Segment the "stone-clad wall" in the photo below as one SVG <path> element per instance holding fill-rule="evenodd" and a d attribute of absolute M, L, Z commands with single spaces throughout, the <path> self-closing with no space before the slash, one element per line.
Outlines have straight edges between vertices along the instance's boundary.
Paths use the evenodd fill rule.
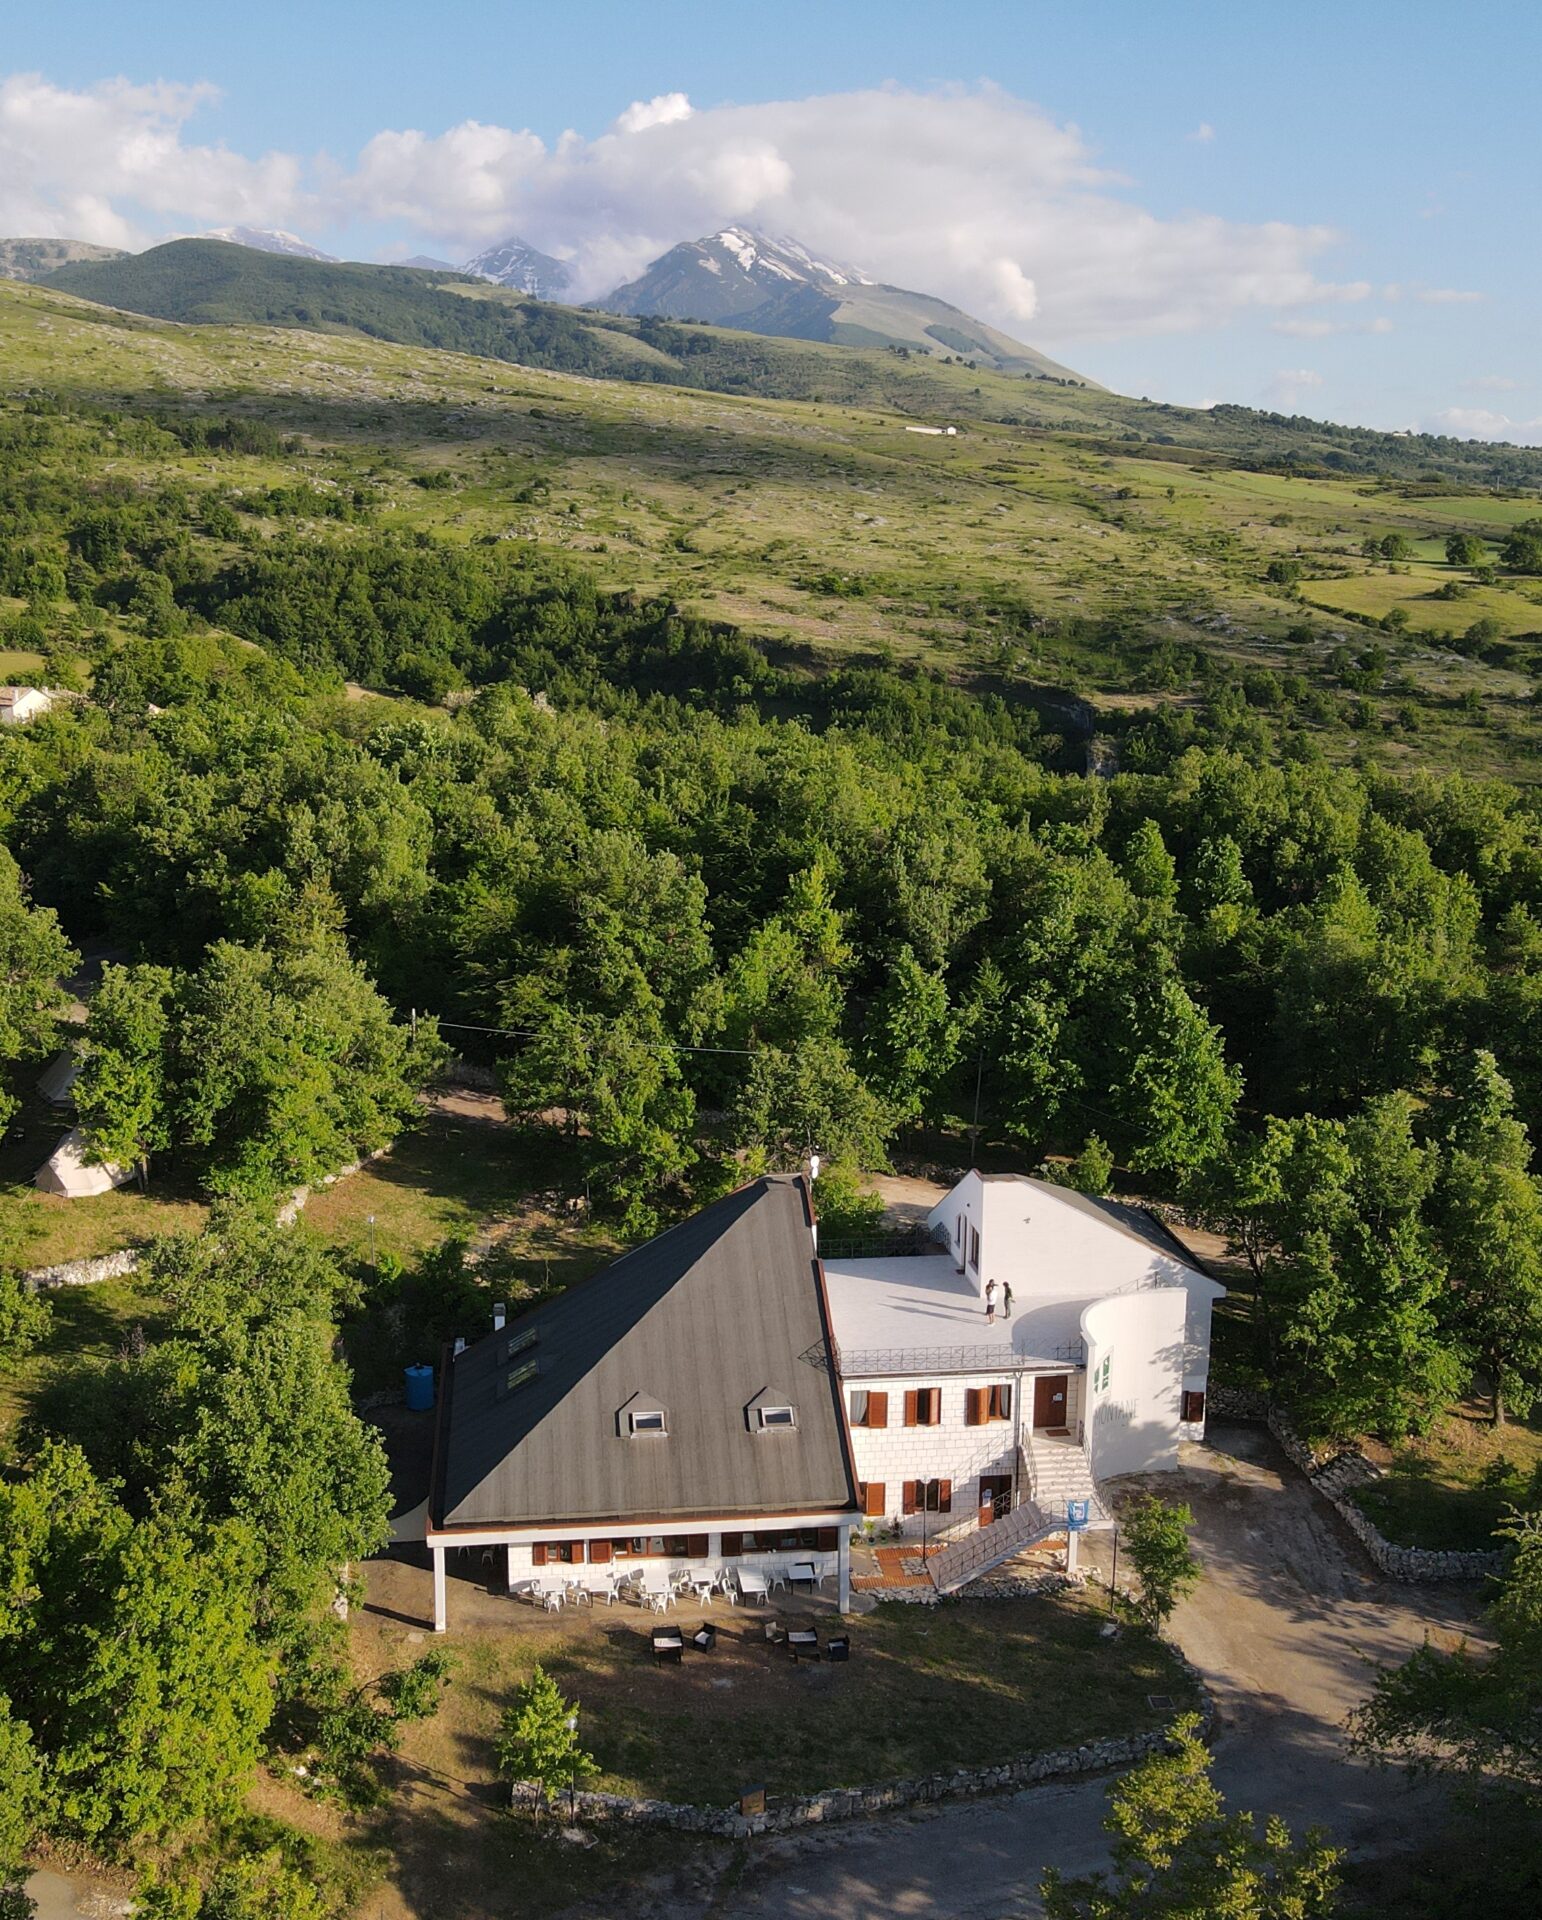
<path fill-rule="evenodd" d="M 1032 1380 L 1006 1368 L 995 1374 L 904 1379 L 845 1380 L 847 1394 L 865 1388 L 888 1393 L 888 1422 L 885 1428 L 851 1427 L 856 1474 L 860 1482 L 884 1484 L 886 1519 L 899 1524 L 904 1534 L 919 1537 L 924 1527 L 921 1514 L 902 1516 L 903 1483 L 908 1480 L 950 1479 L 952 1486 L 950 1514 L 927 1513 L 925 1529 L 934 1538 L 964 1524 L 974 1527 L 980 1474 L 1012 1474 L 1017 1442 L 1018 1408 L 1011 1419 L 970 1426 L 965 1421 L 966 1391 L 995 1384 L 1012 1384 L 1014 1396 L 1033 1393 Z M 941 1390 L 941 1418 L 936 1425 L 907 1427 L 903 1423 L 906 1390 L 931 1386 Z"/>
<path fill-rule="evenodd" d="M 1391 1577 L 1415 1583 L 1480 1579 L 1499 1575 L 1505 1566 L 1505 1555 L 1498 1550 L 1444 1551 L 1404 1546 L 1388 1540 L 1350 1496 L 1353 1488 L 1382 1477 L 1382 1470 L 1353 1445 L 1327 1453 L 1314 1450 L 1296 1428 L 1287 1413 L 1260 1394 L 1222 1386 L 1212 1388 L 1208 1410 L 1212 1417 L 1262 1421 L 1266 1424 L 1287 1455 L 1337 1511 L 1381 1571 Z"/>
<path fill-rule="evenodd" d="M 137 1270 L 140 1260 L 138 1250 L 125 1249 L 116 1252 L 25 1272 L 21 1276 L 22 1284 L 32 1292 L 47 1291 L 66 1287 L 91 1285 L 124 1276 Z"/>

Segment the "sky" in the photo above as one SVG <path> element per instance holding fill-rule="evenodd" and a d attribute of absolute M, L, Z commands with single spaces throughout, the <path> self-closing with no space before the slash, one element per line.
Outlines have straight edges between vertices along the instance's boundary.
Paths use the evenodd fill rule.
<path fill-rule="evenodd" d="M 141 248 L 173 235 L 238 223 L 287 228 L 348 259 L 464 258 L 514 232 L 572 262 L 580 295 L 598 297 L 673 244 L 735 221 L 788 235 L 888 281 L 942 296 L 1118 390 L 1191 405 L 1230 401 L 1368 424 L 1542 444 L 1542 270 L 1533 132 L 1542 14 L 1534 0 L 1494 0 L 1478 13 L 1444 0 L 1161 0 L 979 0 L 958 10 L 905 0 L 649 1 L 569 0 L 569 5 L 327 0 L 236 6 L 0 0 L 0 235 L 51 234 Z"/>

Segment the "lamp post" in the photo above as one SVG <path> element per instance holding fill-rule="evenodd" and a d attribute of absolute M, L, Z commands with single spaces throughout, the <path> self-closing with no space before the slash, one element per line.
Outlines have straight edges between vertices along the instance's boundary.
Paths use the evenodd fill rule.
<path fill-rule="evenodd" d="M 566 1717 L 566 1726 L 571 1738 L 569 1757 L 570 1767 L 570 1827 L 576 1823 L 576 1783 L 577 1761 L 576 1733 L 578 1724 L 578 1716 L 575 1710 Z"/>
<path fill-rule="evenodd" d="M 369 1256 L 372 1270 L 378 1270 L 376 1252 L 376 1217 L 373 1213 L 366 1217 L 369 1230 Z"/>

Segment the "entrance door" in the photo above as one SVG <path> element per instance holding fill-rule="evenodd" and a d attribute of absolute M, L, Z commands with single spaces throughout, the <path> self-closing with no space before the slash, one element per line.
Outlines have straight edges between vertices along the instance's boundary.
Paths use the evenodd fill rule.
<path fill-rule="evenodd" d="M 1006 1516 L 1011 1509 L 1012 1475 L 980 1475 L 978 1525 L 983 1528 Z"/>
<path fill-rule="evenodd" d="M 1053 1376 L 1036 1376 L 1034 1390 L 1033 1429 L 1064 1429 L 1067 1425 L 1068 1395 L 1068 1374 Z"/>

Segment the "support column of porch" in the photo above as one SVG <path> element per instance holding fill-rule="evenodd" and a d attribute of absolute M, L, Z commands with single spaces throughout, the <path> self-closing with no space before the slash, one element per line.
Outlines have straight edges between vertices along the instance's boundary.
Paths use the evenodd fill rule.
<path fill-rule="evenodd" d="M 508 1591 L 512 1594 L 516 1577 L 516 1548 L 512 1542 L 506 1546 L 506 1584 Z"/>
<path fill-rule="evenodd" d="M 843 1615 L 849 1612 L 851 1607 L 851 1561 L 850 1552 L 851 1530 L 848 1526 L 841 1526 L 838 1533 L 838 1588 L 837 1599 L 838 1611 Z"/>
<path fill-rule="evenodd" d="M 441 1634 L 447 1630 L 447 1606 L 445 1556 L 445 1548 L 436 1546 L 431 1548 L 433 1576 L 434 1616 L 434 1631 Z"/>

